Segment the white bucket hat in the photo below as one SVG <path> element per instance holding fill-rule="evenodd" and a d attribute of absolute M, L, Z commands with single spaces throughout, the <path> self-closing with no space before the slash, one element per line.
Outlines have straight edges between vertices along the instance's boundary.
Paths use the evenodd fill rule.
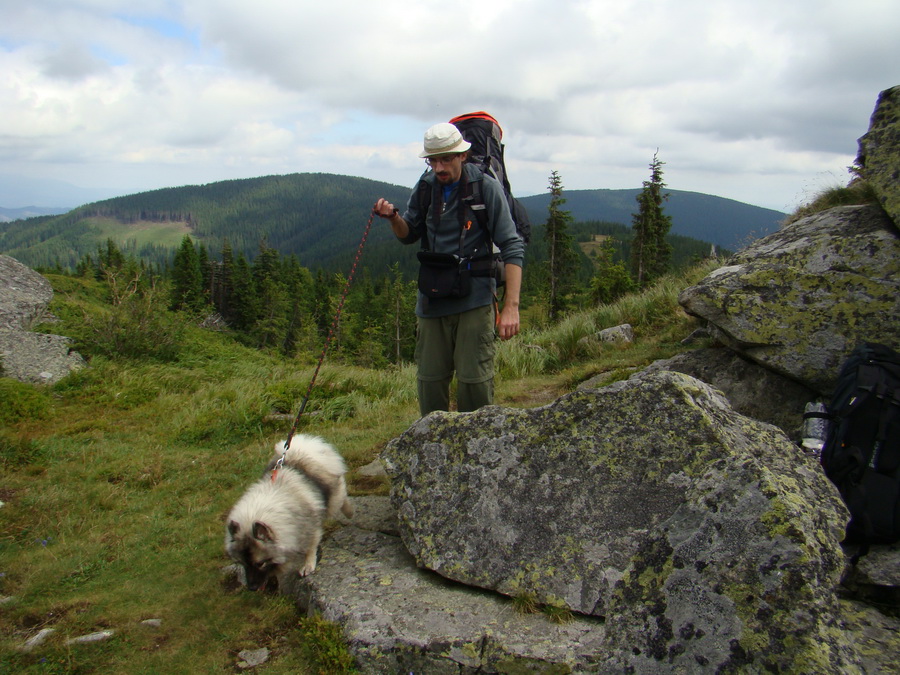
<path fill-rule="evenodd" d="M 439 123 L 429 128 L 424 134 L 424 151 L 418 156 L 424 158 L 439 155 L 465 152 L 471 147 L 470 143 L 464 140 L 458 129 L 451 123 Z"/>

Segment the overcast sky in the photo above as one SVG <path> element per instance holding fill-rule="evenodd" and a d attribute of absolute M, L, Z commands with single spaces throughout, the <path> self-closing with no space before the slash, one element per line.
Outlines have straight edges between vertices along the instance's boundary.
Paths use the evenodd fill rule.
<path fill-rule="evenodd" d="M 425 165 L 417 157 L 425 128 L 460 113 L 485 109 L 504 126 L 508 169 L 517 196 L 546 192 L 551 170 L 559 171 L 565 189 L 640 188 L 657 148 L 669 189 L 703 192 L 787 212 L 822 188 L 844 184 L 880 91 L 900 83 L 900 10 L 893 0 L 452 0 L 0 0 L 0 183 L 17 178 L 52 179 L 118 194 L 229 179 L 298 172 L 340 173 L 412 186 Z"/>

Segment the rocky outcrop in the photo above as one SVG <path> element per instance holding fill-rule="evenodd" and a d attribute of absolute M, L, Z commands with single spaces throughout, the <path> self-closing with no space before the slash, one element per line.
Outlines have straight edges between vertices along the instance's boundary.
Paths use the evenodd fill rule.
<path fill-rule="evenodd" d="M 743 415 L 777 426 L 793 441 L 799 443 L 801 439 L 802 419 L 805 403 L 817 399 L 818 393 L 794 380 L 774 372 L 742 356 L 731 349 L 714 347 L 695 349 L 664 360 L 657 361 L 631 377 L 642 377 L 648 373 L 668 370 L 693 376 L 723 392 L 735 411 Z"/>
<path fill-rule="evenodd" d="M 678 299 L 687 312 L 707 320 L 721 342 L 739 354 L 826 396 L 832 392 L 841 363 L 860 341 L 873 341 L 900 348 L 900 239 L 887 215 L 876 206 L 850 206 L 836 208 L 799 220 L 745 248 L 695 286 L 684 290 Z"/>
<path fill-rule="evenodd" d="M 316 573 L 301 580 L 293 591 L 304 612 L 321 612 L 324 619 L 341 624 L 360 673 L 540 673 L 712 673 L 701 652 L 687 665 L 675 658 L 640 657 L 638 642 L 628 646 L 624 655 L 614 644 L 609 621 L 576 614 L 556 620 L 545 612 L 523 612 L 519 603 L 503 595 L 448 580 L 428 570 L 418 568 L 398 535 L 396 516 L 386 497 L 353 497 L 355 514 L 352 525 L 341 528 L 324 541 Z M 896 670 L 895 655 L 900 647 L 900 621 L 877 611 L 870 605 L 846 596 L 846 591 L 837 594 L 836 623 L 830 632 L 837 641 L 851 641 L 850 664 L 833 670 L 820 659 L 802 662 L 798 656 L 796 672 L 888 673 Z M 899 547 L 862 559 L 853 591 L 883 606 L 886 594 L 900 587 Z M 762 651 L 752 645 L 750 658 L 741 655 L 741 643 L 733 641 L 735 657 L 726 672 L 766 672 Z M 678 636 L 686 642 L 706 639 L 701 629 L 685 626 Z M 625 614 L 642 609 L 639 605 L 627 604 Z M 665 618 L 658 622 L 659 633 L 666 634 Z M 642 577 L 649 584 L 655 578 L 648 573 Z M 794 640 L 788 633 L 785 642 Z"/>
<path fill-rule="evenodd" d="M 812 458 L 804 456 L 780 430 L 735 413 L 721 394 L 692 377 L 665 371 L 600 389 L 571 394 L 548 406 L 532 410 L 483 409 L 470 415 L 432 415 L 420 421 L 388 446 L 384 454 L 403 543 L 418 565 L 455 581 L 605 619 L 604 635 L 591 658 L 644 672 L 663 661 L 674 671 L 717 672 L 743 662 L 796 673 L 803 662 L 845 668 L 857 660 L 849 640 L 832 634 L 840 613 L 834 590 L 845 567 L 840 542 L 847 513 L 837 493 Z"/>
<path fill-rule="evenodd" d="M 74 371 L 85 367 L 83 357 L 70 349 L 70 339 L 61 336 L 29 332 L 37 323 L 54 319 L 47 309 L 53 296 L 52 287 L 44 277 L 11 257 L 0 255 L 0 375 L 28 383 L 39 384 L 52 384 Z"/>
<path fill-rule="evenodd" d="M 858 140 L 859 150 L 856 162 L 861 178 L 865 179 L 873 188 L 878 196 L 879 202 L 895 223 L 900 224 L 900 85 L 881 92 L 871 119 L 869 129 L 865 135 Z"/>
<path fill-rule="evenodd" d="M 8 256 L 0 255 L 0 330 L 30 330 L 36 323 L 45 320 L 47 307 L 52 299 L 53 291 L 49 282 L 41 275 Z"/>

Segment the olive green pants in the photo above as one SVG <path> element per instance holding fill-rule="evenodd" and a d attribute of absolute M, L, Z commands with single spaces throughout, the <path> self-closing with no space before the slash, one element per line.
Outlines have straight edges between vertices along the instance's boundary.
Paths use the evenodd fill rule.
<path fill-rule="evenodd" d="M 494 351 L 494 307 L 489 305 L 458 314 L 436 318 L 419 318 L 416 351 L 416 360 L 418 368 L 418 392 L 421 416 L 433 411 L 450 409 L 450 384 L 455 371 L 457 379 L 457 409 L 461 412 L 470 412 L 493 402 Z"/>

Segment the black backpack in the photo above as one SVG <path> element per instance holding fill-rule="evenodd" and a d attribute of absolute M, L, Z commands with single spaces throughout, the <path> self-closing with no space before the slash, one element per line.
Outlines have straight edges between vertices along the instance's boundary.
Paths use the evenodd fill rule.
<path fill-rule="evenodd" d="M 467 162 L 476 165 L 486 174 L 498 180 L 503 187 L 518 234 L 527 245 L 531 239 L 531 224 L 526 210 L 512 195 L 504 159 L 505 147 L 502 141 L 502 130 L 495 118 L 482 110 L 457 116 L 449 120 L 460 132 L 464 139 L 471 144 Z M 479 192 L 480 183 L 472 182 L 473 204 L 484 204 Z M 483 210 L 473 209 L 481 224 L 485 226 Z"/>
<path fill-rule="evenodd" d="M 821 464 L 828 478 L 837 486 L 851 514 L 846 533 L 846 542 L 862 544 L 859 555 L 864 555 L 870 544 L 885 544 L 900 541 L 900 354 L 886 346 L 873 343 L 862 343 L 854 349 L 841 367 L 836 388 L 828 406 L 830 424 L 821 456 Z"/>
<path fill-rule="evenodd" d="M 487 113 L 481 111 L 458 116 L 450 120 L 459 130 L 464 139 L 471 144 L 468 154 L 467 164 L 475 165 L 485 174 L 497 179 L 503 187 L 514 223 L 518 234 L 524 243 L 528 244 L 531 236 L 531 225 L 526 209 L 512 196 L 504 162 L 504 146 L 501 141 L 503 132 L 496 120 Z M 487 230 L 487 217 L 484 200 L 481 194 L 481 180 L 469 180 L 466 185 L 466 194 L 462 196 L 468 203 L 480 226 Z M 424 180 L 424 174 L 417 187 L 417 195 L 420 211 L 425 214 L 432 203 L 433 197 L 430 184 Z"/>

